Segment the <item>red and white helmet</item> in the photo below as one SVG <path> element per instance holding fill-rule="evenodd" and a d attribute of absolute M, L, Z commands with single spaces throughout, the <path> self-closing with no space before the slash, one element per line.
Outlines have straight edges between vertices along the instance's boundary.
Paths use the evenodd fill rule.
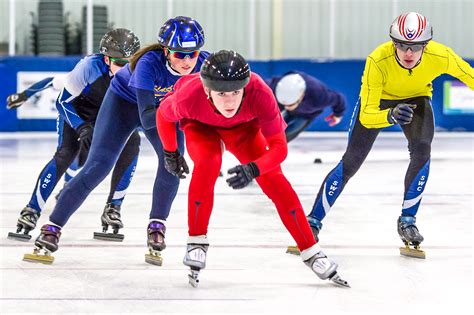
<path fill-rule="evenodd" d="M 433 33 L 431 23 L 427 20 L 425 16 L 415 12 L 408 12 L 401 15 L 395 19 L 391 25 L 390 30 L 390 37 L 395 41 L 409 43 L 426 43 L 432 39 Z"/>

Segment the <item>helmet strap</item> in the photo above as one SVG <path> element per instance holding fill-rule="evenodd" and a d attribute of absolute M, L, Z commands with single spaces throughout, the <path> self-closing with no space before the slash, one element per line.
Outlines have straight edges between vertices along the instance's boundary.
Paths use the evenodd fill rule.
<path fill-rule="evenodd" d="M 111 64 L 110 57 L 106 55 L 103 55 L 104 58 L 104 62 L 105 62 L 109 69 L 109 76 L 112 77 L 114 76 L 113 72 L 111 70 Z M 105 61 L 106 60 L 108 60 L 108 62 Z"/>
<path fill-rule="evenodd" d="M 173 75 L 178 76 L 184 76 L 178 72 L 178 71 L 173 68 L 168 58 L 167 56 L 167 58 L 166 67 L 169 72 Z"/>

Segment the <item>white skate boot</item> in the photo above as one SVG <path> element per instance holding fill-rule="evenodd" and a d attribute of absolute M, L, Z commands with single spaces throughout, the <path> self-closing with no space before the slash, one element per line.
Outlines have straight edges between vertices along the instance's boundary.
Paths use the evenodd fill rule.
<path fill-rule="evenodd" d="M 301 252 L 301 257 L 303 261 L 320 279 L 324 280 L 328 279 L 341 286 L 350 287 L 347 281 L 340 278 L 337 272 L 338 265 L 327 257 L 322 251 L 318 244 L 316 244 L 311 247 Z"/>
<path fill-rule="evenodd" d="M 188 276 L 189 282 L 192 286 L 196 288 L 198 286 L 199 280 L 198 278 L 200 270 L 205 268 L 206 264 L 207 251 L 209 246 L 209 243 L 206 235 L 201 235 L 199 236 L 192 236 L 188 237 L 186 253 L 183 260 L 183 264 L 190 267 L 190 272 L 191 272 Z"/>

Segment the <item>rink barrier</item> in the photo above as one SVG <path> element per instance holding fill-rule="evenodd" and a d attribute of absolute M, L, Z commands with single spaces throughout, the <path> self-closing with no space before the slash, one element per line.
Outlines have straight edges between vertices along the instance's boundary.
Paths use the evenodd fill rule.
<path fill-rule="evenodd" d="M 313 131 L 348 131 L 352 109 L 357 101 L 365 60 L 305 60 L 284 60 L 250 61 L 251 70 L 266 78 L 284 73 L 290 70 L 300 70 L 316 77 L 327 84 L 330 88 L 342 92 L 346 97 L 348 107 L 341 123 L 331 128 L 321 119 L 331 113 L 327 108 L 322 114 L 320 119 L 313 122 L 306 130 Z M 0 62 L 0 76 L 1 80 L 0 89 L 0 131 L 54 131 L 56 127 L 55 119 L 18 119 L 16 110 L 7 110 L 5 106 L 6 96 L 17 91 L 17 72 L 22 71 L 62 71 L 66 72 L 71 70 L 81 57 L 1 57 Z M 437 130 L 462 131 L 474 131 L 474 115 L 462 114 L 443 114 L 443 85 L 446 80 L 455 80 L 446 74 L 436 79 L 433 83 L 433 110 Z M 399 127 L 395 126 L 385 129 L 389 131 L 400 131 Z M 467 61 L 474 66 L 474 60 Z"/>

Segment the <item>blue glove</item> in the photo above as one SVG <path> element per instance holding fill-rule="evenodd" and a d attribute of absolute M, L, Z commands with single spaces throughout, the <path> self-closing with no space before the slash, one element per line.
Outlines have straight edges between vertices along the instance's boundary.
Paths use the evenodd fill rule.
<path fill-rule="evenodd" d="M 246 187 L 254 178 L 259 176 L 260 172 L 257 166 L 253 161 L 251 163 L 243 165 L 239 165 L 228 170 L 228 174 L 236 174 L 226 180 L 227 184 L 234 189 L 240 189 Z"/>
<path fill-rule="evenodd" d="M 389 123 L 393 124 L 397 124 L 404 125 L 411 123 L 413 116 L 414 111 L 412 110 L 416 108 L 416 105 L 412 104 L 401 103 L 392 108 L 389 110 L 387 118 Z"/>

